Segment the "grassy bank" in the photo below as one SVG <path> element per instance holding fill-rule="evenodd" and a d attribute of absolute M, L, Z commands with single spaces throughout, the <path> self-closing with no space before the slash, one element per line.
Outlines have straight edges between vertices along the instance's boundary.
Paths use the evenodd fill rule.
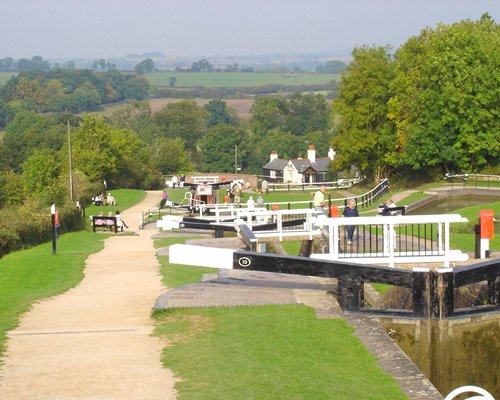
<path fill-rule="evenodd" d="M 157 323 L 155 334 L 165 339 L 168 344 L 163 351 L 163 363 L 181 379 L 176 385 L 179 399 L 227 400 L 267 399 L 272 400 L 287 399 L 402 399 L 406 398 L 392 379 L 376 366 L 376 360 L 363 346 L 343 320 L 318 320 L 312 309 L 301 305 L 238 307 L 214 307 L 203 309 L 177 309 L 154 312 Z M 202 274 L 211 271 L 206 268 L 170 264 L 166 256 L 159 256 L 165 286 L 174 287 L 200 281 Z M 185 238 L 165 238 L 154 241 L 157 248 L 184 242 Z"/>
<path fill-rule="evenodd" d="M 242 399 L 276 400 L 307 399 L 406 399 L 393 379 L 376 366 L 374 357 L 366 350 L 343 320 L 318 320 L 312 309 L 301 305 L 286 305 L 284 306 L 227 307 L 200 309 L 179 309 L 160 312 L 155 315 L 159 324 L 154 334 L 166 337 L 169 344 L 164 350 L 163 361 L 181 380 L 176 384 L 178 399 L 201 400 Z"/>
<path fill-rule="evenodd" d="M 4 351 L 6 332 L 16 327 L 22 314 L 29 310 L 32 304 L 37 301 L 63 292 L 76 285 L 83 277 L 83 273 L 85 260 L 89 254 L 99 251 L 103 246 L 103 240 L 107 235 L 97 235 L 90 232 L 66 233 L 58 238 L 56 255 L 52 255 L 52 243 L 47 243 L 25 250 L 9 254 L 0 259 L 0 354 Z"/>

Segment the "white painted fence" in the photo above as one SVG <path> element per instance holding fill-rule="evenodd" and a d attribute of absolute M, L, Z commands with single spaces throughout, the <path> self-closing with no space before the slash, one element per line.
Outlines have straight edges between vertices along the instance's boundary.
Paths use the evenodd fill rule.
<path fill-rule="evenodd" d="M 450 262 L 468 260 L 468 255 L 458 250 L 450 250 L 450 223 L 469 222 L 458 214 L 443 214 L 441 215 L 389 216 L 338 218 L 318 218 L 315 224 L 328 228 L 328 253 L 322 254 L 312 254 L 312 258 L 349 261 L 354 258 L 357 263 L 377 264 L 388 263 L 391 267 L 396 263 L 412 263 L 417 262 L 436 263 L 443 262 L 445 267 L 449 267 Z M 424 246 L 430 244 L 431 249 L 413 248 L 404 250 L 396 244 L 398 235 L 408 227 L 413 231 L 422 231 L 419 225 L 426 225 L 430 226 L 429 230 L 437 235 L 436 239 L 417 238 Z M 345 229 L 347 225 L 356 226 L 358 237 L 358 243 L 349 244 L 345 239 Z M 366 235 L 370 236 L 369 241 L 364 236 L 361 242 L 359 235 Z M 406 240 L 412 240 L 413 236 L 408 234 Z M 415 229 L 411 228 L 412 225 L 417 227 Z M 382 235 L 377 231 L 382 230 Z M 373 244 L 373 239 L 378 241 Z"/>

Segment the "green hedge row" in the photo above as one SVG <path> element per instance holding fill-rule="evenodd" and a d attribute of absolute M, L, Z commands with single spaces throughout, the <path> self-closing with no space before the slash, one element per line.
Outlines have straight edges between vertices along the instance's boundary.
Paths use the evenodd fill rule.
<path fill-rule="evenodd" d="M 36 245 L 45 242 L 50 241 L 52 237 L 52 226 L 50 209 L 46 208 L 41 209 L 29 204 L 18 207 L 11 207 L 0 209 L 0 257 L 11 252 Z M 78 230 L 84 228 L 84 220 L 80 215 L 79 211 L 72 205 L 68 205 L 58 208 L 60 225 L 57 232 L 61 233 Z"/>

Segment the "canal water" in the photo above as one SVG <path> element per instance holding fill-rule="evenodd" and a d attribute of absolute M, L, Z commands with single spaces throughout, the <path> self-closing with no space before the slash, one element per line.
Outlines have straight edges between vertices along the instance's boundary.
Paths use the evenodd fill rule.
<path fill-rule="evenodd" d="M 486 316 L 482 316 L 445 320 L 404 320 L 392 318 L 381 318 L 381 323 L 389 334 L 441 393 L 444 396 L 458 387 L 469 385 L 481 387 L 489 391 L 495 398 L 500 399 L 500 314 Z"/>
<path fill-rule="evenodd" d="M 489 391 L 495 398 L 500 399 L 500 313 L 495 315 L 461 318 L 446 320 L 401 320 L 389 318 L 384 318 L 380 321 L 387 331 L 403 350 L 421 370 L 440 392 L 444 397 L 455 388 L 467 385 L 479 386 Z M 452 212 L 461 208 L 475 206 L 494 202 L 499 200 L 500 196 L 474 195 L 461 195 L 441 198 L 423 207 L 409 213 L 413 215 L 439 214 Z M 496 224 L 495 231 L 497 231 L 500 224 Z"/>
<path fill-rule="evenodd" d="M 438 214 L 449 213 L 461 208 L 474 206 L 494 202 L 500 200 L 500 196 L 469 195 L 461 195 L 459 196 L 450 196 L 443 198 L 439 198 L 435 201 L 429 204 L 409 213 L 412 215 L 419 215 Z"/>

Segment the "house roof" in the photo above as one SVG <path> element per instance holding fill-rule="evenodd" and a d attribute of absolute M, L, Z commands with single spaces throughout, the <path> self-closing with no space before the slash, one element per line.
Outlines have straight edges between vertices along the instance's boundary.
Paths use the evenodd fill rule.
<path fill-rule="evenodd" d="M 309 168 L 310 168 L 317 172 L 322 172 L 327 171 L 331 160 L 331 159 L 327 157 L 325 158 L 316 158 L 316 162 L 312 162 L 308 159 L 293 159 L 289 160 L 283 159 L 276 159 L 269 162 L 262 168 L 272 170 L 283 170 L 289 162 L 293 162 L 292 163 L 299 173 L 303 173 Z"/>

